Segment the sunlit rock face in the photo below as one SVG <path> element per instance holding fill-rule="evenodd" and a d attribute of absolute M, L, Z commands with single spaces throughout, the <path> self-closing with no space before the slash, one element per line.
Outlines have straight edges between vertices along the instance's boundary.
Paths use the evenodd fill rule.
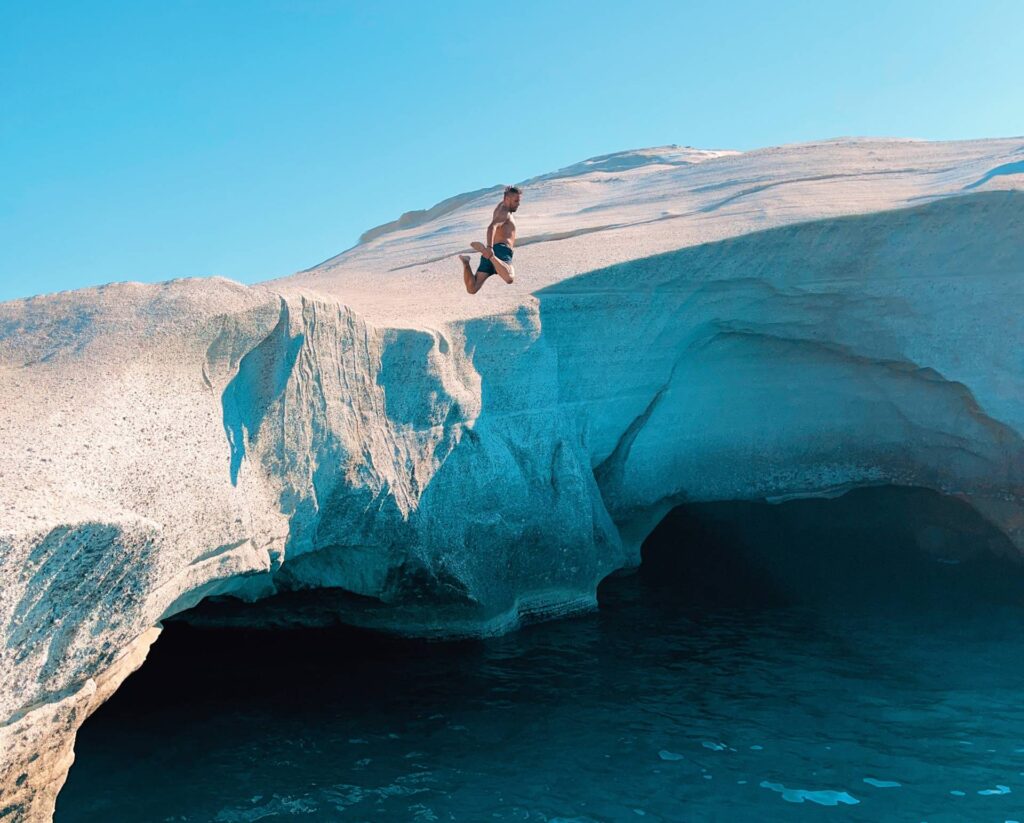
<path fill-rule="evenodd" d="M 523 620 L 594 607 L 596 586 L 608 573 L 640 563 L 640 544 L 669 509 L 683 502 L 832 496 L 865 484 L 916 486 L 956 497 L 1006 537 L 1014 552 L 1024 548 L 1024 311 L 1024 146 L 1019 139 L 949 143 L 849 139 L 738 154 L 666 147 L 599 157 L 523 183 L 513 286 L 492 278 L 476 296 L 464 293 L 456 255 L 481 236 L 501 186 L 459 196 L 366 233 L 358 246 L 307 272 L 250 288 L 218 278 L 107 286 L 0 304 L 1 443 L 0 464 L 0 719 L 0 805 L 14 819 L 49 819 L 81 721 L 143 660 L 164 619 L 284 625 L 350 622 L 416 635 L 455 636 L 507 632 Z"/>

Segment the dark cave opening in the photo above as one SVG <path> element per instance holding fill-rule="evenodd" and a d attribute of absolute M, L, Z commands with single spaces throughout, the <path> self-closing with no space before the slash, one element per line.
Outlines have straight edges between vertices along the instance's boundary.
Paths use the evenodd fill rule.
<path fill-rule="evenodd" d="M 922 488 L 883 486 L 855 489 L 835 498 L 805 498 L 785 502 L 731 501 L 684 504 L 670 511 L 642 544 L 642 565 L 632 573 L 610 575 L 598 588 L 599 618 L 619 619 L 622 610 L 644 601 L 652 613 L 702 615 L 730 609 L 757 611 L 802 607 L 821 612 L 849 610 L 956 613 L 992 606 L 1024 606 L 1024 567 L 1010 541 L 964 501 Z M 249 696 L 272 701 L 301 681 L 305 692 L 315 694 L 320 683 L 328 691 L 357 671 L 402 670 L 416 661 L 437 663 L 482 653 L 487 644 L 502 640 L 444 640 L 413 638 L 334 622 L 301 626 L 271 619 L 258 629 L 224 620 L 208 625 L 185 614 L 165 621 L 164 631 L 145 665 L 121 687 L 115 701 L 147 704 L 155 691 L 190 692 L 195 688 L 215 693 L 236 688 L 235 666 L 255 666 L 261 674 L 248 685 Z M 274 598 L 273 608 L 287 612 L 330 608 L 318 600 L 331 592 L 293 592 Z M 198 614 L 216 607 L 230 615 L 231 604 L 203 604 L 193 608 Z M 510 637 L 540 628 L 528 624 Z M 260 602 L 243 606 L 259 610 Z"/>
<path fill-rule="evenodd" d="M 542 752 L 555 751 L 539 768 L 543 775 L 590 750 L 614 752 L 624 739 L 641 748 L 623 760 L 637 780 L 668 763 L 658 750 L 680 751 L 688 734 L 698 758 L 719 735 L 786 741 L 796 727 L 827 742 L 861 739 L 863 728 L 876 730 L 876 752 L 932 733 L 931 716 L 894 736 L 877 721 L 880 694 L 895 707 L 937 703 L 941 724 L 951 724 L 948 704 L 935 699 L 935 688 L 1017 691 L 1019 654 L 1008 640 L 1019 636 L 1024 572 L 1007 539 L 960 500 L 921 489 L 881 487 L 855 490 L 837 498 L 688 504 L 671 511 L 643 543 L 641 567 L 602 581 L 597 612 L 534 624 L 497 638 L 437 642 L 344 626 L 289 628 L 213 628 L 169 620 L 148 659 L 82 727 L 76 745 L 76 761 L 58 801 L 57 821 L 125 819 L 255 819 L 276 809 L 266 798 L 298 797 L 319 807 L 364 796 L 398 804 L 403 797 L 377 794 L 422 755 L 440 781 L 434 796 L 464 807 L 464 771 L 483 769 L 489 781 L 507 772 L 508 749 L 520 746 L 522 767 L 509 778 L 516 788 Z M 591 791 L 604 784 L 608 767 L 603 758 L 594 771 L 573 771 L 572 782 L 597 773 Z M 813 753 L 798 748 L 778 762 L 801 770 Z M 831 708 L 853 699 L 865 701 L 834 714 Z M 387 819 L 411 819 L 404 806 Z M 848 752 L 840 763 L 855 762 L 859 752 Z M 584 746 L 579 735 L 598 735 Z M 968 708 L 962 722 L 977 719 Z"/>
<path fill-rule="evenodd" d="M 639 575 L 653 597 L 687 604 L 687 608 L 740 607 L 886 608 L 955 610 L 982 604 L 1024 605 L 1024 569 L 1010 540 L 962 500 L 918 487 L 879 486 L 854 489 L 835 498 L 806 498 L 777 503 L 761 501 L 730 501 L 686 504 L 672 509 L 643 543 Z"/>
<path fill-rule="evenodd" d="M 650 607 L 646 614 L 702 614 L 731 609 L 759 611 L 800 606 L 816 610 L 878 608 L 966 611 L 976 605 L 1024 605 L 1024 570 L 1007 538 L 960 500 L 920 488 L 868 487 L 829 499 L 800 499 L 776 504 L 757 500 L 684 504 L 670 511 L 643 543 L 641 565 L 634 574 L 613 574 L 598 587 L 599 619 L 617 620 L 640 601 Z M 516 635 L 545 629 L 530 624 L 506 639 L 441 641 L 413 638 L 341 624 L 295 627 L 269 621 L 267 627 L 208 626 L 177 618 L 165 621 L 164 630 L 143 667 L 126 681 L 103 712 L 133 708 L 145 712 L 159 693 L 172 703 L 185 694 L 213 701 L 228 699 L 237 690 L 239 669 L 250 669 L 244 700 L 271 703 L 285 699 L 301 683 L 302 700 L 324 700 L 344 682 L 347 689 L 387 679 L 382 673 L 404 671 L 411 665 L 439 665 L 483 653 L 488 644 L 516 641 Z M 369 705 L 374 699 L 369 692 L 360 698 Z M 287 595 L 300 600 L 303 592 Z"/>

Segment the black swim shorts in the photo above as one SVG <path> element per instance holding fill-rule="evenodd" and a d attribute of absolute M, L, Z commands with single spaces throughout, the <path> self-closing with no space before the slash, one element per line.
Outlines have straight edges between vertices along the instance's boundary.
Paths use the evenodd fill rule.
<path fill-rule="evenodd" d="M 511 262 L 513 255 L 513 249 L 504 243 L 498 243 L 493 245 L 493 249 L 494 255 L 506 263 Z M 480 263 L 476 273 L 495 274 L 496 270 L 490 260 L 482 256 Z"/>

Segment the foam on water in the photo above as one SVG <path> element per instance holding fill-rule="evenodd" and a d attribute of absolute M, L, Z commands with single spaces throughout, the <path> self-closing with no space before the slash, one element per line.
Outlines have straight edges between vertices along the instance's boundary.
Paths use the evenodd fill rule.
<path fill-rule="evenodd" d="M 864 777 L 864 782 L 879 788 L 889 788 L 900 787 L 902 784 L 896 781 L 892 781 L 882 780 L 870 777 Z"/>
<path fill-rule="evenodd" d="M 765 788 L 781 793 L 783 799 L 790 802 L 802 803 L 806 800 L 826 806 L 834 806 L 840 803 L 851 805 L 861 802 L 845 791 L 796 789 L 788 788 L 781 784 L 763 781 L 759 784 Z"/>

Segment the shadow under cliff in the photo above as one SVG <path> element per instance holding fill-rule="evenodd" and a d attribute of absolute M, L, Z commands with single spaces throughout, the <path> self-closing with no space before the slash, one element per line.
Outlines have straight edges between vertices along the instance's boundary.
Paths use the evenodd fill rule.
<path fill-rule="evenodd" d="M 839 785 L 861 767 L 927 786 L 926 798 L 906 797 L 915 809 L 948 793 L 948 785 L 1010 782 L 992 756 L 967 760 L 964 747 L 945 744 L 941 770 L 925 743 L 929 735 L 970 733 L 978 748 L 1018 746 L 1020 659 L 1012 642 L 1024 621 L 1024 569 L 1002 556 L 1007 541 L 961 501 L 918 488 L 878 487 L 855 490 L 835 499 L 694 504 L 673 509 L 645 541 L 640 570 L 610 576 L 599 586 L 599 610 L 492 638 L 446 642 L 401 638 L 353 628 L 270 630 L 202 629 L 170 622 L 145 663 L 83 726 L 76 747 L 77 758 L 57 805 L 57 823 L 181 819 L 238 821 L 316 812 L 324 818 L 411 820 L 419 802 L 477 820 L 489 817 L 499 791 L 512 807 L 535 808 L 555 795 L 587 801 L 577 811 L 617 820 L 624 793 L 646 780 L 639 792 L 666 819 L 710 818 L 741 801 L 726 788 L 755 774 L 801 771 L 813 755 L 824 785 Z M 770 794 L 758 788 L 735 819 L 768 819 L 779 812 Z M 989 743 L 975 704 L 991 712 L 1004 694 L 1007 709 L 990 723 L 1000 736 Z M 702 801 L 694 789 L 713 768 L 724 793 Z M 895 810 L 875 805 L 860 820 L 896 818 Z M 729 743 L 724 759 L 704 760 L 716 740 Z"/>
<path fill-rule="evenodd" d="M 882 486 L 856 489 L 833 499 L 801 499 L 775 504 L 758 501 L 727 501 L 681 505 L 670 511 L 643 544 L 643 561 L 639 571 L 645 590 L 661 604 L 695 610 L 727 607 L 753 610 L 798 607 L 827 611 L 876 610 L 945 612 L 952 620 L 959 612 L 993 605 L 1024 607 L 1024 567 L 1010 541 L 963 501 L 922 488 Z"/>

